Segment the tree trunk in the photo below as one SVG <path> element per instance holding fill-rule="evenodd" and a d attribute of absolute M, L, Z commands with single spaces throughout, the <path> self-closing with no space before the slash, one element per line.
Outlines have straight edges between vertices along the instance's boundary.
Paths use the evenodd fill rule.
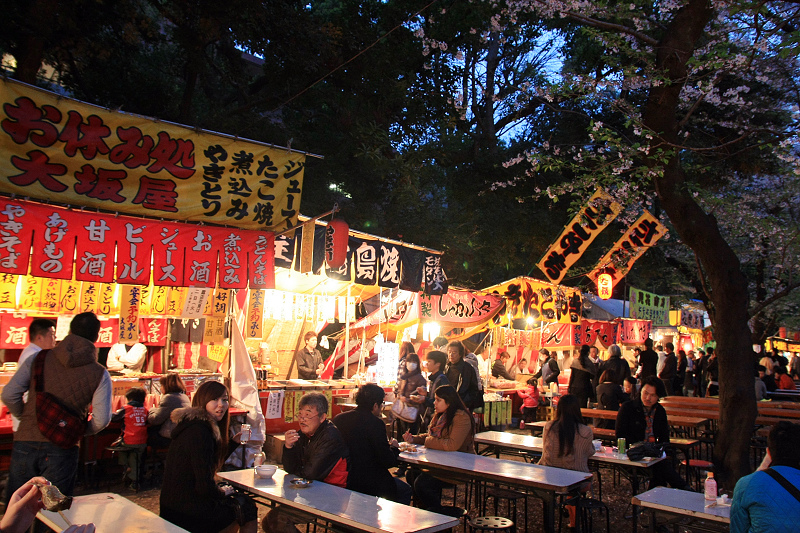
<path fill-rule="evenodd" d="M 721 234 L 714 217 L 705 213 L 694 200 L 686 186 L 686 177 L 680 161 L 680 154 L 676 151 L 661 175 L 654 178 L 655 188 L 662 207 L 669 217 L 681 239 L 694 251 L 708 281 L 709 297 L 714 307 L 712 317 L 720 370 L 720 424 L 714 454 L 715 473 L 721 486 L 731 489 L 739 478 L 750 473 L 749 448 L 757 411 L 753 383 L 753 354 L 748 325 L 748 286 L 737 256 Z M 652 144 L 667 143 L 666 149 L 678 145 L 678 108 L 680 91 L 687 74 L 687 63 L 713 12 L 708 0 L 691 0 L 679 12 L 666 30 L 657 52 L 657 69 L 671 81 L 651 89 L 643 115 L 643 123 L 657 135 Z"/>

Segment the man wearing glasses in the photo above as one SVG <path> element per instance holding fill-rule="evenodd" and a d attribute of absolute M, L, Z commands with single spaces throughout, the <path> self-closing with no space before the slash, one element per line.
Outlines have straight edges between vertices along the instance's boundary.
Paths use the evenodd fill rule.
<path fill-rule="evenodd" d="M 297 417 L 301 431 L 290 430 L 285 433 L 285 441 L 283 449 L 283 465 L 286 472 L 308 480 L 320 481 L 345 488 L 347 484 L 348 470 L 347 463 L 348 449 L 341 434 L 334 424 L 327 419 L 328 401 L 322 393 L 314 392 L 304 395 L 300 400 Z M 296 519 L 286 513 L 278 506 L 267 513 L 262 522 L 262 526 L 265 532 L 296 532 Z"/>

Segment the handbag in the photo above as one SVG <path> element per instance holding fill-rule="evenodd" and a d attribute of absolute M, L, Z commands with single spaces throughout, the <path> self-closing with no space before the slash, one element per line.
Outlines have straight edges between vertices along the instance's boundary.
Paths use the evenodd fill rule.
<path fill-rule="evenodd" d="M 76 445 L 86 433 L 88 422 L 87 416 L 83 416 L 61 402 L 58 398 L 44 390 L 44 363 L 49 350 L 42 350 L 36 357 L 34 364 L 34 374 L 36 398 L 36 410 L 37 424 L 40 431 L 46 438 L 54 444 L 64 449 L 69 449 Z"/>
<path fill-rule="evenodd" d="M 627 452 L 627 456 L 630 460 L 637 461 L 644 459 L 646 457 L 651 457 L 656 458 L 661 457 L 664 451 L 664 445 L 656 443 L 646 442 L 639 445 L 631 447 Z"/>
<path fill-rule="evenodd" d="M 419 407 L 403 401 L 402 399 L 398 398 L 392 405 L 392 412 L 395 416 L 397 418 L 406 422 L 411 423 L 415 422 L 419 413 Z"/>

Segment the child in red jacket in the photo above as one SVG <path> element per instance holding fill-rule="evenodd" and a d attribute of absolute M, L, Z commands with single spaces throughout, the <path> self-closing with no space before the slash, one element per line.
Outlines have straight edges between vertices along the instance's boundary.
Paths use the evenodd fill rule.
<path fill-rule="evenodd" d="M 144 406 L 146 391 L 140 387 L 132 387 L 126 393 L 127 404 L 112 415 L 112 421 L 122 422 L 120 439 L 111 445 L 117 449 L 119 464 L 126 468 L 123 477 L 123 482 L 129 479 L 134 490 L 138 489 L 139 466 L 141 461 L 141 457 L 147 446 L 147 417 L 148 411 Z"/>
<path fill-rule="evenodd" d="M 540 401 L 540 397 L 536 378 L 532 377 L 526 382 L 528 386 L 525 391 L 520 390 L 518 393 L 523 399 L 522 413 L 523 415 L 523 424 L 532 422 L 536 420 L 536 412 Z"/>

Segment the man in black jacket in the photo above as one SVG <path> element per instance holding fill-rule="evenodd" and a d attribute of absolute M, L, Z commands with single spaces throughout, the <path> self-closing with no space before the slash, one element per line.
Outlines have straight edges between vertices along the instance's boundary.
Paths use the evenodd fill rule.
<path fill-rule="evenodd" d="M 342 435 L 333 423 L 327 419 L 328 401 L 322 393 L 312 392 L 303 396 L 299 403 L 297 417 L 301 431 L 290 430 L 285 433 L 285 441 L 282 454 L 284 471 L 309 480 L 316 480 L 343 487 L 347 486 L 348 466 L 348 450 Z M 283 512 L 282 506 L 277 506 L 268 512 L 262 521 L 262 529 L 268 533 L 291 531 L 297 522 L 293 515 Z"/>
<path fill-rule="evenodd" d="M 483 407 L 483 400 L 478 387 L 476 374 L 472 366 L 464 360 L 466 350 L 463 344 L 459 341 L 451 341 L 447 347 L 447 351 L 448 363 L 444 372 L 450 384 L 454 386 L 465 405 L 471 411 L 478 407 Z"/>
<path fill-rule="evenodd" d="M 541 348 L 539 351 L 540 361 L 540 367 L 536 374 L 532 377 L 538 379 L 541 377 L 543 386 L 549 391 L 551 383 L 558 383 L 558 378 L 560 371 L 557 361 L 552 357 L 549 351 L 545 348 Z"/>
<path fill-rule="evenodd" d="M 385 396 L 384 390 L 376 384 L 368 383 L 359 388 L 355 398 L 357 409 L 337 415 L 333 420 L 334 424 L 340 431 L 349 449 L 349 471 L 347 481 L 347 488 L 361 493 L 384 498 L 407 505 L 411 504 L 412 488 L 401 479 L 393 477 L 387 469 L 398 466 L 399 448 L 390 446 L 387 439 L 385 424 L 380 418 Z"/>
<path fill-rule="evenodd" d="M 640 359 L 641 371 L 639 377 L 640 381 L 641 381 L 650 376 L 656 376 L 657 372 L 656 371 L 658 360 L 658 354 L 653 349 L 653 340 L 649 338 L 645 340 L 645 350 L 640 355 Z"/>
<path fill-rule="evenodd" d="M 677 358 L 674 352 L 674 345 L 669 341 L 665 346 L 666 355 L 663 367 L 658 377 L 662 380 L 666 390 L 666 396 L 670 396 L 673 395 L 673 383 L 676 376 L 678 367 Z"/>
<path fill-rule="evenodd" d="M 650 376 L 642 381 L 640 396 L 623 404 L 620 408 L 616 421 L 616 439 L 625 438 L 629 447 L 641 442 L 648 442 L 668 444 L 670 440 L 669 433 L 669 425 L 666 411 L 658 402 L 660 397 L 664 395 L 663 383 L 654 376 Z M 674 488 L 690 490 L 685 481 L 673 468 L 671 462 L 668 458 L 652 466 L 653 477 L 650 488 L 667 484 Z"/>
<path fill-rule="evenodd" d="M 612 370 L 613 372 L 614 381 L 613 382 L 622 387 L 624 382 L 627 377 L 631 376 L 631 370 L 627 360 L 623 359 L 621 355 L 621 350 L 619 346 L 615 344 L 611 344 L 608 349 L 609 357 L 606 361 L 603 361 L 598 371 L 598 379 L 605 370 Z"/>

